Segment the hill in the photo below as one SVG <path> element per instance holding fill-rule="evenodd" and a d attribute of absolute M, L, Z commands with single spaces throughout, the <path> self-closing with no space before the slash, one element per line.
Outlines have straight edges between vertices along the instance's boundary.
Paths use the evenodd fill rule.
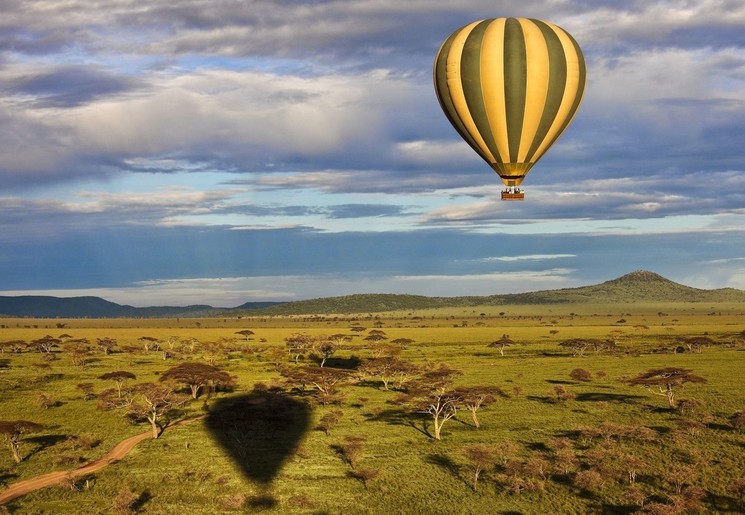
<path fill-rule="evenodd" d="M 248 302 L 234 308 L 216 308 L 208 305 L 145 307 L 141 308 L 113 303 L 97 297 L 78 297 L 64 298 L 45 296 L 0 297 L 0 315 L 47 318 L 145 318 L 226 316 L 326 314 L 333 313 L 361 313 L 454 307 L 465 307 L 497 305 L 580 303 L 687 302 L 745 302 L 745 291 L 729 288 L 709 290 L 693 288 L 667 279 L 653 272 L 641 270 L 596 285 L 521 293 L 487 296 L 435 297 L 399 294 L 361 294 L 288 302 Z"/>
<path fill-rule="evenodd" d="M 409 295 L 383 294 L 363 294 L 298 301 L 279 305 L 262 311 L 268 314 L 300 314 L 374 312 L 422 309 L 442 307 L 464 307 L 497 305 L 581 303 L 683 302 L 745 302 L 745 291 L 729 288 L 709 290 L 694 288 L 677 283 L 652 272 L 640 270 L 600 284 L 580 287 L 488 296 L 444 297 L 428 297 Z"/>
<path fill-rule="evenodd" d="M 51 296 L 0 296 L 0 315 L 22 317 L 55 318 L 141 318 L 196 317 L 215 316 L 228 311 L 228 308 L 216 308 L 206 305 L 137 307 L 117 304 L 98 297 L 91 296 L 62 298 Z M 248 302 L 234 309 L 249 310 L 269 307 L 278 304 L 273 302 Z"/>

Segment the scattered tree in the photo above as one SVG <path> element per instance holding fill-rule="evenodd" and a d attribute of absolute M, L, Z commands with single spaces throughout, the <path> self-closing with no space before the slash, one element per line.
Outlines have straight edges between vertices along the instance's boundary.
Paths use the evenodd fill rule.
<path fill-rule="evenodd" d="M 456 389 L 455 393 L 462 407 L 468 410 L 471 414 L 472 420 L 476 428 L 480 428 L 480 423 L 477 416 L 478 409 L 487 406 L 495 401 L 497 397 L 507 397 L 507 394 L 498 387 L 478 386 L 472 387 L 464 387 Z"/>
<path fill-rule="evenodd" d="M 412 382 L 408 388 L 409 393 L 402 401 L 412 405 L 417 412 L 427 414 L 431 416 L 434 428 L 434 439 L 440 441 L 443 424 L 456 416 L 461 398 L 451 389 L 451 384 L 457 375 L 463 375 L 460 371 L 453 369 L 442 363 L 439 368 L 426 372 L 417 380 Z"/>
<path fill-rule="evenodd" d="M 246 342 L 247 341 L 251 338 L 249 337 L 255 334 L 253 331 L 247 329 L 245 330 L 238 331 L 234 334 L 237 334 L 245 337 Z"/>
<path fill-rule="evenodd" d="M 341 418 L 344 413 L 340 410 L 334 410 L 323 415 L 320 419 L 316 429 L 322 431 L 327 435 L 329 435 L 331 430 L 335 427 Z"/>
<path fill-rule="evenodd" d="M 186 401 L 185 397 L 175 394 L 172 389 L 165 386 L 152 383 L 143 383 L 136 386 L 134 390 L 137 395 L 137 399 L 131 406 L 130 418 L 137 420 L 144 417 L 150 424 L 152 431 L 152 437 L 155 439 L 159 437 L 163 429 L 162 421 L 176 408 L 183 405 Z"/>
<path fill-rule="evenodd" d="M 297 333 L 285 338 L 286 345 L 289 353 L 292 357 L 292 359 L 296 364 L 300 358 L 309 348 L 310 350 L 313 341 L 311 336 L 301 333 Z"/>
<path fill-rule="evenodd" d="M 33 422 L 22 420 L 14 421 L 0 421 L 0 432 L 6 440 L 16 463 L 20 463 L 23 459 L 20 453 L 20 447 L 23 434 L 33 433 L 41 431 L 44 427 L 43 425 Z"/>
<path fill-rule="evenodd" d="M 507 334 L 503 334 L 501 338 L 497 340 L 490 343 L 487 347 L 493 348 L 497 348 L 499 351 L 501 356 L 504 356 L 504 349 L 508 346 L 513 345 L 514 343 Z"/>
<path fill-rule="evenodd" d="M 631 385 L 636 385 L 644 387 L 655 393 L 666 397 L 670 408 L 673 409 L 677 406 L 674 398 L 676 389 L 687 383 L 704 383 L 707 381 L 703 378 L 692 374 L 693 370 L 673 367 L 666 367 L 668 368 L 653 369 L 627 381 Z M 657 388 L 658 392 L 654 392 L 654 388 Z"/>
<path fill-rule="evenodd" d="M 352 477 L 353 477 L 362 481 L 364 488 L 367 489 L 369 484 L 370 483 L 376 480 L 380 477 L 381 473 L 380 469 L 365 467 L 363 468 L 361 467 L 351 473 Z"/>
<path fill-rule="evenodd" d="M 99 379 L 104 380 L 110 380 L 114 381 L 118 397 L 121 398 L 122 396 L 122 390 L 128 381 L 137 379 L 134 373 L 127 371 L 113 371 L 104 374 L 98 377 Z"/>
<path fill-rule="evenodd" d="M 614 340 L 587 339 L 580 338 L 571 339 L 565 340 L 559 343 L 560 347 L 566 348 L 572 351 L 573 356 L 583 356 L 587 350 L 593 350 L 598 354 L 607 351 L 613 350 L 616 346 Z"/>
<path fill-rule="evenodd" d="M 463 448 L 463 454 L 472 469 L 473 474 L 472 478 L 474 491 L 477 491 L 477 484 L 481 474 L 485 470 L 494 466 L 499 458 L 499 453 L 495 446 L 483 444 L 476 444 Z"/>
<path fill-rule="evenodd" d="M 363 444 L 366 438 L 363 436 L 349 435 L 344 437 L 344 443 L 338 447 L 339 452 L 343 460 L 353 469 L 362 456 Z"/>
<path fill-rule="evenodd" d="M 315 341 L 313 347 L 314 351 L 320 354 L 320 367 L 323 368 L 326 362 L 337 350 L 337 346 L 331 341 L 325 338 L 320 339 Z"/>
<path fill-rule="evenodd" d="M 108 337 L 102 338 L 97 338 L 97 345 L 102 351 L 105 355 L 109 355 L 112 351 L 116 344 L 116 340 Z"/>
<path fill-rule="evenodd" d="M 235 378 L 226 372 L 215 366 L 203 363 L 195 362 L 184 362 L 164 372 L 160 377 L 160 381 L 172 381 L 185 384 L 190 388 L 192 398 L 197 399 L 200 391 L 203 387 L 208 386 L 212 388 L 223 388 L 231 386 L 235 384 Z"/>

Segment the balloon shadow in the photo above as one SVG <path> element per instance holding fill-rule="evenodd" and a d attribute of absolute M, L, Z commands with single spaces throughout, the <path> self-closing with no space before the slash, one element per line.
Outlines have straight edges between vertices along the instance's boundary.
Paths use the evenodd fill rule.
<path fill-rule="evenodd" d="M 206 424 L 213 438 L 225 449 L 229 452 L 232 458 L 240 467 L 246 477 L 260 484 L 265 490 L 277 476 L 286 462 L 294 455 L 303 437 L 309 431 L 311 419 L 311 410 L 307 404 L 281 391 L 258 389 L 248 394 L 220 399 L 213 403 L 206 419 Z"/>

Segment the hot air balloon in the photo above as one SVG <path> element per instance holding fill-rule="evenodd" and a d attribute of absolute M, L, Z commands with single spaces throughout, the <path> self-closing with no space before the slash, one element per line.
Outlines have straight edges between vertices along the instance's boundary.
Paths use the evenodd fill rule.
<path fill-rule="evenodd" d="M 522 200 L 525 194 L 519 187 L 529 171 L 566 129 L 576 113 L 582 98 L 586 81 L 586 69 L 583 54 L 575 39 L 561 28 L 549 22 L 524 18 L 498 18 L 476 21 L 457 30 L 446 39 L 435 58 L 433 76 L 436 95 L 445 114 L 458 133 L 497 173 L 507 188 L 502 194 L 502 200 Z"/>

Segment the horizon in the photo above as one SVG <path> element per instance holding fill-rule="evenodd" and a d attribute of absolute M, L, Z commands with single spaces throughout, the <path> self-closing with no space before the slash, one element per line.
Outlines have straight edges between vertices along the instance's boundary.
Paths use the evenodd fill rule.
<path fill-rule="evenodd" d="M 147 303 L 138 305 L 119 303 L 107 298 L 94 295 L 61 296 L 57 295 L 42 295 L 40 297 L 60 299 L 95 298 L 123 306 L 130 306 L 136 308 L 154 308 L 167 307 L 182 308 L 194 306 L 203 306 L 216 309 L 236 309 L 245 304 L 266 302 L 279 303 L 286 303 L 317 300 L 329 298 L 362 295 L 385 295 L 420 296 L 415 294 L 407 293 L 364 292 L 362 293 L 354 293 L 337 296 L 312 297 L 292 300 L 258 301 L 246 301 L 235 305 L 225 306 L 213 305 L 208 303 L 198 302 L 190 304 L 176 305 L 151 304 Z M 515 295 L 567 289 L 571 289 L 595 286 L 603 283 L 615 281 L 639 274 L 650 274 L 660 279 L 682 286 L 691 287 L 687 285 L 673 281 L 655 272 L 648 270 L 638 269 L 613 278 L 607 279 L 599 283 L 585 284 L 573 287 L 552 288 L 539 290 L 528 290 L 502 294 L 494 294 L 478 295 L 474 297 L 487 297 L 497 295 Z M 40 295 L 0 295 L 0 297 L 10 297 L 15 298 L 39 296 Z M 442 296 L 423 296 L 426 297 L 457 298 L 462 295 L 444 295 Z M 724 288 L 705 288 L 704 290 L 712 291 Z"/>
<path fill-rule="evenodd" d="M 250 3 L 154 2 L 89 8 L 83 2 L 32 1 L 7 6 L 0 43 L 0 78 L 3 82 L 0 150 L 0 295 L 96 296 L 124 305 L 239 305 L 246 302 L 289 301 L 376 292 L 446 297 L 494 295 L 590 285 L 632 270 L 653 268 L 668 279 L 700 289 L 745 288 L 745 158 L 742 151 L 745 111 L 745 5 L 667 2 L 635 5 L 613 0 L 597 4 L 540 0 L 519 7 L 506 0 L 420 3 L 299 1 L 280 9 L 270 0 Z M 517 16 L 548 20 L 569 31 L 583 50 L 587 66 L 586 94 L 573 123 L 526 177 L 524 202 L 501 202 L 501 180 L 454 131 L 437 102 L 432 82 L 432 63 L 442 42 L 456 29 L 478 19 Z"/>

